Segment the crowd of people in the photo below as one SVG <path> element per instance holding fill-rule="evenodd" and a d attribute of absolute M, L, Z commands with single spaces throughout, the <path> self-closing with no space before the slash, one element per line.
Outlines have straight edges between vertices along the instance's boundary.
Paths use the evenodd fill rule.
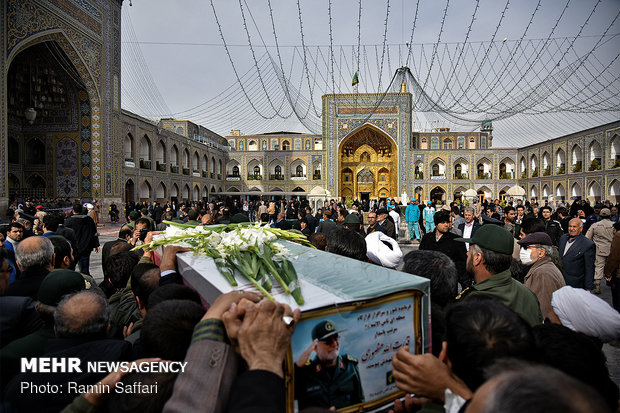
<path fill-rule="evenodd" d="M 229 198 L 211 202 L 153 202 L 110 207 L 109 216 L 126 217 L 116 239 L 100 246 L 94 204 L 53 205 L 32 200 L 11 206 L 11 221 L 0 228 L 0 361 L 1 411 L 63 411 L 67 412 L 124 411 L 285 412 L 287 387 L 283 363 L 300 313 L 284 304 L 262 299 L 259 293 L 233 291 L 208 304 L 181 279 L 175 256 L 187 249 L 167 245 L 160 256 L 132 249 L 147 242 L 170 221 L 199 225 L 256 222 L 303 233 L 317 249 L 430 279 L 431 345 L 429 354 L 413 354 L 403 346 L 392 359 L 395 384 L 408 395 L 392 405 L 395 412 L 425 411 L 470 412 L 611 412 L 620 411 L 618 386 L 610 377 L 601 345 L 620 341 L 620 223 L 616 206 L 607 202 L 591 206 L 585 201 L 552 205 L 516 200 L 442 204 L 411 199 L 404 205 L 396 200 L 353 202 L 329 201 L 315 211 L 305 200 L 237 201 Z M 41 357 L 79 359 L 83 364 L 93 361 L 129 361 L 140 365 L 159 362 L 188 362 L 183 372 L 76 372 L 54 373 L 24 371 L 21 360 Z M 308 412 L 345 407 L 351 390 L 334 383 Z M 90 255 L 101 248 L 103 280 L 97 283 L 90 275 Z M 339 367 L 308 356 L 306 362 L 335 376 Z M 337 336 L 316 333 L 317 344 L 338 348 Z M 597 296 L 606 285 L 611 287 L 613 307 Z M 105 391 L 137 383 L 146 386 L 144 391 Z M 419 247 L 403 256 L 401 245 L 414 243 Z M 54 392 L 40 390 L 55 385 L 65 390 Z M 74 392 L 67 389 L 67 383 L 75 383 Z"/>

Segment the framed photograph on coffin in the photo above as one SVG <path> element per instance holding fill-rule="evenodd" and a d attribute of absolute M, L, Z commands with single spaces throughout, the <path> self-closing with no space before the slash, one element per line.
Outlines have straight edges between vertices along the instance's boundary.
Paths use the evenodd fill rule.
<path fill-rule="evenodd" d="M 363 300 L 341 303 L 304 312 L 294 332 L 286 365 L 287 399 L 287 412 L 294 413 L 311 406 L 328 408 L 334 406 L 340 412 L 366 412 L 391 404 L 396 398 L 404 397 L 404 392 L 397 389 L 392 374 L 392 357 L 402 347 L 409 346 L 409 351 L 421 355 L 423 347 L 423 329 L 422 292 L 418 290 L 407 290 Z"/>

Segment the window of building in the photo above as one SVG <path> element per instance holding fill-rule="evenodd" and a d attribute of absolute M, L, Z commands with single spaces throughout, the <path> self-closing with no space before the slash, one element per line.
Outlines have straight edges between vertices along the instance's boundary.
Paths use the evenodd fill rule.
<path fill-rule="evenodd" d="M 465 147 L 465 138 L 463 136 L 459 136 L 457 139 L 457 148 L 460 149 L 464 149 Z"/>
<path fill-rule="evenodd" d="M 310 139 L 306 139 L 305 142 L 305 150 L 310 150 L 311 148 L 311 141 Z"/>
<path fill-rule="evenodd" d="M 301 150 L 301 139 L 295 139 L 294 144 L 295 146 L 295 150 Z"/>
<path fill-rule="evenodd" d="M 239 176 L 240 171 L 238 166 L 234 166 L 232 169 L 232 175 L 235 176 Z"/>
<path fill-rule="evenodd" d="M 453 141 L 450 139 L 445 139 L 443 142 L 443 149 L 452 149 L 453 147 Z"/>
<path fill-rule="evenodd" d="M 437 137 L 432 137 L 431 140 L 431 149 L 439 149 L 439 138 Z"/>
<path fill-rule="evenodd" d="M 272 139 L 271 142 L 271 150 L 275 150 L 273 151 L 279 150 L 279 144 L 278 139 Z"/>
<path fill-rule="evenodd" d="M 239 151 L 243 151 L 244 149 L 244 141 L 240 140 L 238 144 L 238 149 Z"/>
<path fill-rule="evenodd" d="M 286 151 L 290 150 L 291 146 L 289 141 L 288 140 L 284 140 L 282 143 L 282 148 L 285 152 Z"/>
<path fill-rule="evenodd" d="M 277 176 L 281 176 L 282 174 L 282 169 L 280 165 L 276 165 L 275 168 L 275 175 Z"/>
<path fill-rule="evenodd" d="M 260 175 L 260 168 L 257 164 L 253 169 L 255 175 Z"/>
<path fill-rule="evenodd" d="M 487 147 L 487 141 L 486 137 L 481 137 L 481 147 L 482 149 L 486 149 Z"/>

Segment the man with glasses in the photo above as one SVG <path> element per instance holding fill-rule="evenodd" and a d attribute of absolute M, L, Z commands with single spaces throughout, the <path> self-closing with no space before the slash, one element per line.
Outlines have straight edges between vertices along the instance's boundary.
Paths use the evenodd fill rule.
<path fill-rule="evenodd" d="M 544 232 L 535 232 L 529 234 L 525 237 L 517 242 L 521 247 L 520 254 L 521 262 L 529 267 L 528 271 L 524 279 L 524 285 L 534 292 L 538 299 L 542 315 L 546 318 L 551 309 L 551 300 L 553 292 L 566 285 L 561 272 L 552 261 L 550 256 L 553 242 L 550 236 Z"/>
<path fill-rule="evenodd" d="M 386 231 L 377 220 L 377 213 L 372 211 L 368 213 L 368 226 L 366 231 L 366 235 L 370 234 L 376 231 L 386 233 Z"/>
<path fill-rule="evenodd" d="M 340 408 L 364 402 L 364 395 L 356 359 L 347 355 L 339 355 L 340 341 L 339 333 L 343 331 L 337 329 L 335 324 L 329 320 L 324 320 L 315 325 L 311 333 L 313 341 L 310 345 L 300 356 L 296 362 L 295 373 L 295 397 L 298 401 L 299 410 L 309 407 Z M 310 361 L 310 355 L 315 351 L 316 357 Z"/>

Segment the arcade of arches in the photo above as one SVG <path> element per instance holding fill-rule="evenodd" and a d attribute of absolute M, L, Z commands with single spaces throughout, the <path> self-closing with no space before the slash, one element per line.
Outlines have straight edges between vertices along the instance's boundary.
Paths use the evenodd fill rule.
<path fill-rule="evenodd" d="M 392 197 L 397 195 L 397 149 L 395 143 L 385 134 L 372 126 L 366 125 L 343 140 L 339 148 L 339 193 L 341 197 L 362 199 Z"/>

